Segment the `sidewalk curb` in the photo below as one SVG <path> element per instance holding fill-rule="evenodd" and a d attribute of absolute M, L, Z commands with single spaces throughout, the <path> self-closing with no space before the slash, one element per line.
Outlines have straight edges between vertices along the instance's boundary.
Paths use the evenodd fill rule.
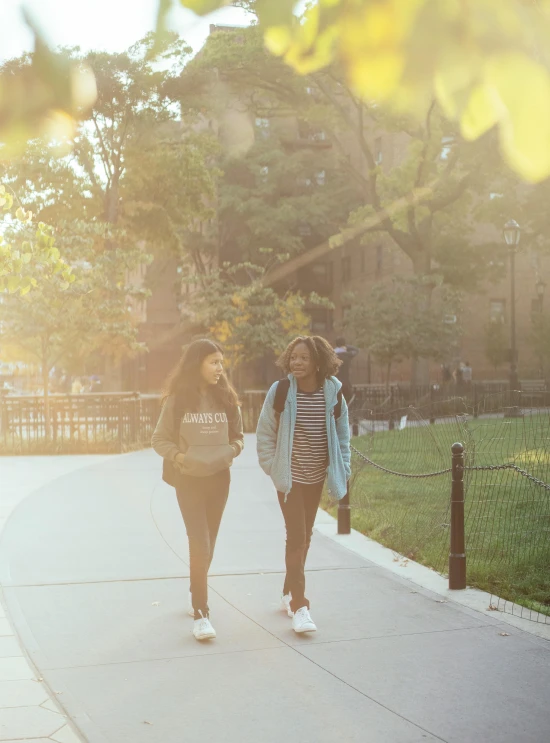
<path fill-rule="evenodd" d="M 485 616 L 507 624 L 525 632 L 550 641 L 550 624 L 539 623 L 497 610 L 490 610 L 491 594 L 474 588 L 468 588 L 458 591 L 449 590 L 447 578 L 433 570 L 399 554 L 353 529 L 349 535 L 337 535 L 337 520 L 325 511 L 319 509 L 315 523 L 315 530 L 350 551 L 416 585 L 440 595 L 448 602 L 458 604 L 481 613 Z"/>

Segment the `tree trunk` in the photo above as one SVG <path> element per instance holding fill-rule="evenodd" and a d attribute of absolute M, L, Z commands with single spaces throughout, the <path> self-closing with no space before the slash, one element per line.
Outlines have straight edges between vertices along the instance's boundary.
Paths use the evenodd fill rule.
<path fill-rule="evenodd" d="M 429 359 L 414 357 L 411 360 L 411 393 L 414 395 L 419 384 L 429 385 Z M 413 268 L 415 276 L 420 279 L 430 274 L 431 268 L 431 254 L 427 251 L 420 251 L 417 257 L 413 262 Z M 434 285 L 427 283 L 423 288 L 422 293 L 421 310 L 428 309 L 431 307 Z"/>
<path fill-rule="evenodd" d="M 386 389 L 388 393 L 390 389 L 390 385 L 392 361 L 391 360 L 387 363 L 386 372 Z"/>

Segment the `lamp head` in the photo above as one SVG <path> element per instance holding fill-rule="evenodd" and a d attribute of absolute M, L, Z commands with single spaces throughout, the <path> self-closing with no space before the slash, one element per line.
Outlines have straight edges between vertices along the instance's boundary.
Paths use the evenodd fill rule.
<path fill-rule="evenodd" d="M 521 233 L 521 229 L 518 223 L 514 220 L 509 220 L 504 226 L 503 231 L 506 244 L 510 247 L 515 247 L 519 244 L 520 240 Z"/>

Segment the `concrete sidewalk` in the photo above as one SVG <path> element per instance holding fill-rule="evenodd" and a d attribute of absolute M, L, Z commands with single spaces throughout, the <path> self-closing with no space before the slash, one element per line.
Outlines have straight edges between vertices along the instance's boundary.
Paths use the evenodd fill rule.
<path fill-rule="evenodd" d="M 234 469 L 231 496 L 222 525 L 210 582 L 212 616 L 219 638 L 210 644 L 198 644 L 190 633 L 192 621 L 185 613 L 188 584 L 187 543 L 173 490 L 160 481 L 160 459 L 151 451 L 110 458 L 46 484 L 23 501 L 9 519 L 0 542 L 0 579 L 9 615 L 31 659 L 83 737 L 91 743 L 172 743 L 208 741 L 231 743 L 277 743 L 290 737 L 304 743 L 333 743 L 334 739 L 365 743 L 412 743 L 437 740 L 458 743 L 546 743 L 550 738 L 550 643 L 484 614 L 448 601 L 361 557 L 319 531 L 314 534 L 309 563 L 308 593 L 319 632 L 302 638 L 292 632 L 289 619 L 277 609 L 283 574 L 284 527 L 272 485 L 257 467 L 252 437 Z"/>

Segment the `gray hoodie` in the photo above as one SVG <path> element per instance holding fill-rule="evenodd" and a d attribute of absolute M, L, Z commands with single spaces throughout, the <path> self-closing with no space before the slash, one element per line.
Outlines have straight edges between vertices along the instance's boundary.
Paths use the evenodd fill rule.
<path fill-rule="evenodd" d="M 160 456 L 174 463 L 176 470 L 185 475 L 204 477 L 215 474 L 231 466 L 234 458 L 240 454 L 244 446 L 243 426 L 240 408 L 236 407 L 227 412 L 209 396 L 202 396 L 197 412 L 185 411 L 181 420 L 179 431 L 176 431 L 175 396 L 171 395 L 165 400 L 152 440 L 152 446 Z M 185 457 L 181 464 L 174 461 L 177 453 L 184 453 Z"/>

